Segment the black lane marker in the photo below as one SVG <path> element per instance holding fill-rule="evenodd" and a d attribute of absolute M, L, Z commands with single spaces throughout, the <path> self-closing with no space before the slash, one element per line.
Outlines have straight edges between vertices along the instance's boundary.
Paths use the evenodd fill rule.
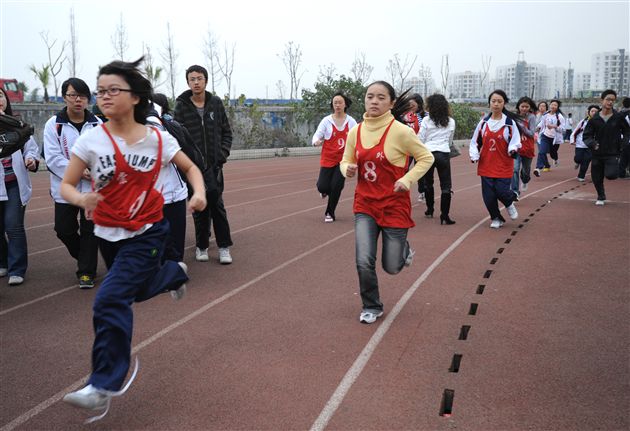
<path fill-rule="evenodd" d="M 491 274 L 492 274 L 492 270 L 486 270 L 486 272 L 484 274 L 483 278 L 487 279 L 490 278 Z"/>
<path fill-rule="evenodd" d="M 515 236 L 516 235 L 518 231 L 512 231 L 511 236 Z"/>
<path fill-rule="evenodd" d="M 468 335 L 470 331 L 471 326 L 469 325 L 463 325 L 460 330 L 460 332 L 458 340 L 467 340 Z"/>
<path fill-rule="evenodd" d="M 469 313 L 467 314 L 472 315 L 476 315 L 478 308 L 478 304 L 476 303 L 471 303 L 470 306 Z"/>
<path fill-rule="evenodd" d="M 504 248 L 499 248 L 496 253 L 498 254 L 502 254 L 504 250 Z"/>
<path fill-rule="evenodd" d="M 525 218 L 527 219 L 524 219 L 524 223 L 526 223 L 531 220 L 529 218 Z"/>
<path fill-rule="evenodd" d="M 545 203 L 541 205 L 541 208 L 546 206 L 548 204 Z"/>
<path fill-rule="evenodd" d="M 493 258 L 490 262 L 490 264 L 494 264 L 492 265 L 496 264 L 497 260 L 498 262 L 498 258 Z"/>
<path fill-rule="evenodd" d="M 540 210 L 540 208 L 538 208 L 534 211 L 539 212 Z"/>
<path fill-rule="evenodd" d="M 451 417 L 452 413 L 454 394 L 454 390 L 450 389 L 445 389 L 443 393 L 442 398 L 439 414 L 439 416 L 446 417 Z"/>
<path fill-rule="evenodd" d="M 505 244 L 509 244 L 511 242 L 511 238 L 510 240 L 509 238 L 505 240 Z"/>
<path fill-rule="evenodd" d="M 448 371 L 450 372 L 457 373 L 459 372 L 459 369 L 461 364 L 462 354 L 454 354 L 452 360 L 451 366 Z"/>
<path fill-rule="evenodd" d="M 535 214 L 536 213 L 531 213 L 530 212 L 529 217 L 533 217 Z"/>
<path fill-rule="evenodd" d="M 483 294 L 485 287 L 485 285 L 481 285 L 480 283 L 477 288 L 476 293 L 480 295 Z"/>

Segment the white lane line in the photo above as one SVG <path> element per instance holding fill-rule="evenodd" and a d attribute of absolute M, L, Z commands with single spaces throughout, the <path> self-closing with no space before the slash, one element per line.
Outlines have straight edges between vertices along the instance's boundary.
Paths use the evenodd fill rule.
<path fill-rule="evenodd" d="M 137 345 L 132 350 L 132 355 L 136 354 L 140 351 L 196 317 L 245 290 L 263 279 L 316 252 L 345 237 L 354 232 L 354 229 L 344 233 L 309 250 L 281 264 L 223 295 L 154 334 Z M 62 399 L 65 394 L 77 389 L 86 383 L 89 375 L 85 375 L 70 385 L 11 421 L 3 426 L 0 431 L 9 431 L 23 424 L 35 416 L 43 412 L 49 407 Z"/>
<path fill-rule="evenodd" d="M 18 305 L 0 312 L 0 316 L 4 315 L 19 309 L 33 304 L 38 302 L 55 296 L 71 290 L 77 289 L 78 284 L 74 284 L 74 285 L 58 290 L 43 296 L 24 303 Z"/>
<path fill-rule="evenodd" d="M 456 248 L 476 229 L 490 218 L 486 216 L 469 229 L 450 245 L 421 275 L 409 288 L 398 301 L 390 313 L 388 313 L 376 330 L 353 364 L 347 372 L 311 427 L 310 431 L 319 431 L 324 430 L 347 394 L 364 369 L 373 354 L 397 317 L 418 288 L 428 277 L 446 258 Z M 572 180 L 572 178 L 549 186 L 522 197 L 522 200 L 550 188 Z"/>

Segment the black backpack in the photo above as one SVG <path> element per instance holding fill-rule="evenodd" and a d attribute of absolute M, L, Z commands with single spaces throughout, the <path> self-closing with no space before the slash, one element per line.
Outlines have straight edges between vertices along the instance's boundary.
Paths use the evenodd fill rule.
<path fill-rule="evenodd" d="M 26 143 L 34 133 L 34 127 L 12 116 L 0 114 L 0 157 L 3 158 L 11 155 L 15 152 L 22 149 Z"/>

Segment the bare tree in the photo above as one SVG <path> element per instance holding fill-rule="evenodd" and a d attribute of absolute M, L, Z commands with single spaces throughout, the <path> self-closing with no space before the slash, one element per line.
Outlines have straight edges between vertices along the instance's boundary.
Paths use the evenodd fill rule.
<path fill-rule="evenodd" d="M 235 49 L 236 44 L 232 44 L 231 53 L 229 52 L 227 42 L 224 45 L 224 52 L 223 61 L 218 61 L 218 67 L 225 81 L 227 88 L 227 96 L 228 101 L 230 100 L 232 79 L 232 75 L 234 67 Z"/>
<path fill-rule="evenodd" d="M 151 52 L 149 45 L 143 46 L 144 58 L 144 71 L 152 86 L 154 90 L 165 82 L 165 81 L 161 79 L 163 68 L 154 64 L 153 58 Z"/>
<path fill-rule="evenodd" d="M 282 60 L 289 75 L 290 81 L 290 100 L 297 99 L 300 82 L 305 72 L 305 71 L 300 72 L 299 68 L 300 68 L 302 57 L 302 51 L 300 45 L 295 44 L 292 40 L 285 45 L 285 51 L 279 56 Z"/>
<path fill-rule="evenodd" d="M 331 62 L 331 64 L 323 66 L 319 65 L 319 78 L 318 80 L 322 82 L 330 82 L 335 79 L 334 78 L 336 74 L 336 67 Z"/>
<path fill-rule="evenodd" d="M 418 74 L 419 80 L 422 86 L 422 96 L 426 98 L 429 92 L 433 85 L 433 80 L 432 73 L 430 67 L 423 64 L 421 64 L 419 68 Z"/>
<path fill-rule="evenodd" d="M 441 70 L 442 84 L 442 91 L 445 96 L 447 96 L 446 91 L 448 84 L 450 69 L 449 63 L 448 54 L 442 56 Z"/>
<path fill-rule="evenodd" d="M 128 37 L 126 27 L 123 20 L 123 16 L 121 12 L 119 23 L 116 28 L 114 35 L 112 35 L 111 40 L 115 53 L 116 57 L 120 59 L 120 60 L 124 60 L 124 56 L 129 46 L 128 41 Z"/>
<path fill-rule="evenodd" d="M 207 61 L 207 65 L 209 65 L 209 77 L 212 93 L 216 93 L 216 86 L 220 83 L 222 78 L 220 69 L 219 68 L 219 54 L 217 46 L 218 40 L 216 36 L 212 31 L 209 23 L 204 41 L 203 51 Z"/>
<path fill-rule="evenodd" d="M 411 62 L 408 53 L 403 62 L 397 52 L 393 58 L 388 61 L 388 65 L 386 69 L 392 78 L 392 83 L 395 87 L 397 82 L 399 91 L 404 91 L 405 83 L 406 80 L 414 66 L 417 59 L 417 54 Z"/>
<path fill-rule="evenodd" d="M 484 83 L 487 79 L 490 68 L 491 61 L 492 57 L 490 56 L 486 57 L 485 58 L 483 54 L 481 58 L 482 64 L 482 71 L 480 81 L 480 94 L 485 96 L 484 93 Z"/>
<path fill-rule="evenodd" d="M 363 85 L 367 84 L 373 70 L 373 67 L 367 63 L 365 53 L 361 52 L 360 54 L 355 54 L 355 58 L 352 64 L 351 72 L 355 80 L 359 82 Z"/>
<path fill-rule="evenodd" d="M 286 88 L 286 87 L 282 80 L 278 80 L 276 84 L 276 89 L 278 93 L 278 98 L 280 99 L 284 99 L 284 95 Z"/>
<path fill-rule="evenodd" d="M 166 69 L 168 77 L 168 82 L 170 89 L 171 99 L 175 100 L 175 81 L 177 73 L 176 63 L 179 53 L 175 50 L 175 46 L 174 42 L 173 37 L 170 30 L 170 23 L 167 22 L 167 39 L 160 53 L 161 58 L 166 64 Z"/>
<path fill-rule="evenodd" d="M 59 51 L 60 52 L 56 55 L 52 53 L 57 42 L 57 39 L 50 41 L 48 32 L 41 32 L 40 34 L 47 48 L 48 56 L 48 62 L 49 72 L 52 77 L 55 90 L 55 98 L 58 94 L 58 86 L 57 77 L 61 71 L 63 64 L 66 59 L 64 52 L 68 42 L 63 42 Z"/>
<path fill-rule="evenodd" d="M 78 50 L 78 42 L 76 34 L 76 25 L 75 21 L 74 8 L 71 8 L 70 13 L 70 37 L 69 46 L 70 50 L 69 65 L 69 72 L 72 77 L 77 77 L 77 64 L 79 55 Z"/>

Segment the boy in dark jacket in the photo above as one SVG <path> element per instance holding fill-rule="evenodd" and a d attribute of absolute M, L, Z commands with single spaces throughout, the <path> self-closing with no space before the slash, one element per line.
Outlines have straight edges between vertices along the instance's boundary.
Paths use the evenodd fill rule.
<path fill-rule="evenodd" d="M 604 177 L 610 180 L 617 179 L 619 172 L 619 161 L 622 145 L 623 137 L 629 134 L 629 125 L 624 120 L 624 115 L 612 110 L 616 99 L 616 91 L 609 89 L 601 93 L 602 109 L 588 122 L 583 135 L 584 142 L 592 151 L 591 177 L 597 192 L 596 205 L 603 206 L 606 199 L 604 187 Z"/>
<path fill-rule="evenodd" d="M 232 133 L 224 106 L 218 97 L 205 90 L 207 84 L 208 74 L 206 69 L 201 66 L 193 65 L 186 70 L 186 79 L 190 90 L 185 91 L 177 98 L 174 115 L 175 120 L 186 128 L 201 151 L 204 158 L 204 166 L 199 166 L 205 179 L 208 204 L 204 210 L 193 214 L 196 236 L 196 261 L 209 261 L 208 250 L 210 234 L 210 222 L 212 221 L 215 232 L 217 245 L 219 249 L 219 260 L 221 264 L 229 264 L 233 262 L 229 249 L 232 244 L 228 219 L 222 197 L 224 186 L 222 168 L 230 153 L 232 142 Z"/>

